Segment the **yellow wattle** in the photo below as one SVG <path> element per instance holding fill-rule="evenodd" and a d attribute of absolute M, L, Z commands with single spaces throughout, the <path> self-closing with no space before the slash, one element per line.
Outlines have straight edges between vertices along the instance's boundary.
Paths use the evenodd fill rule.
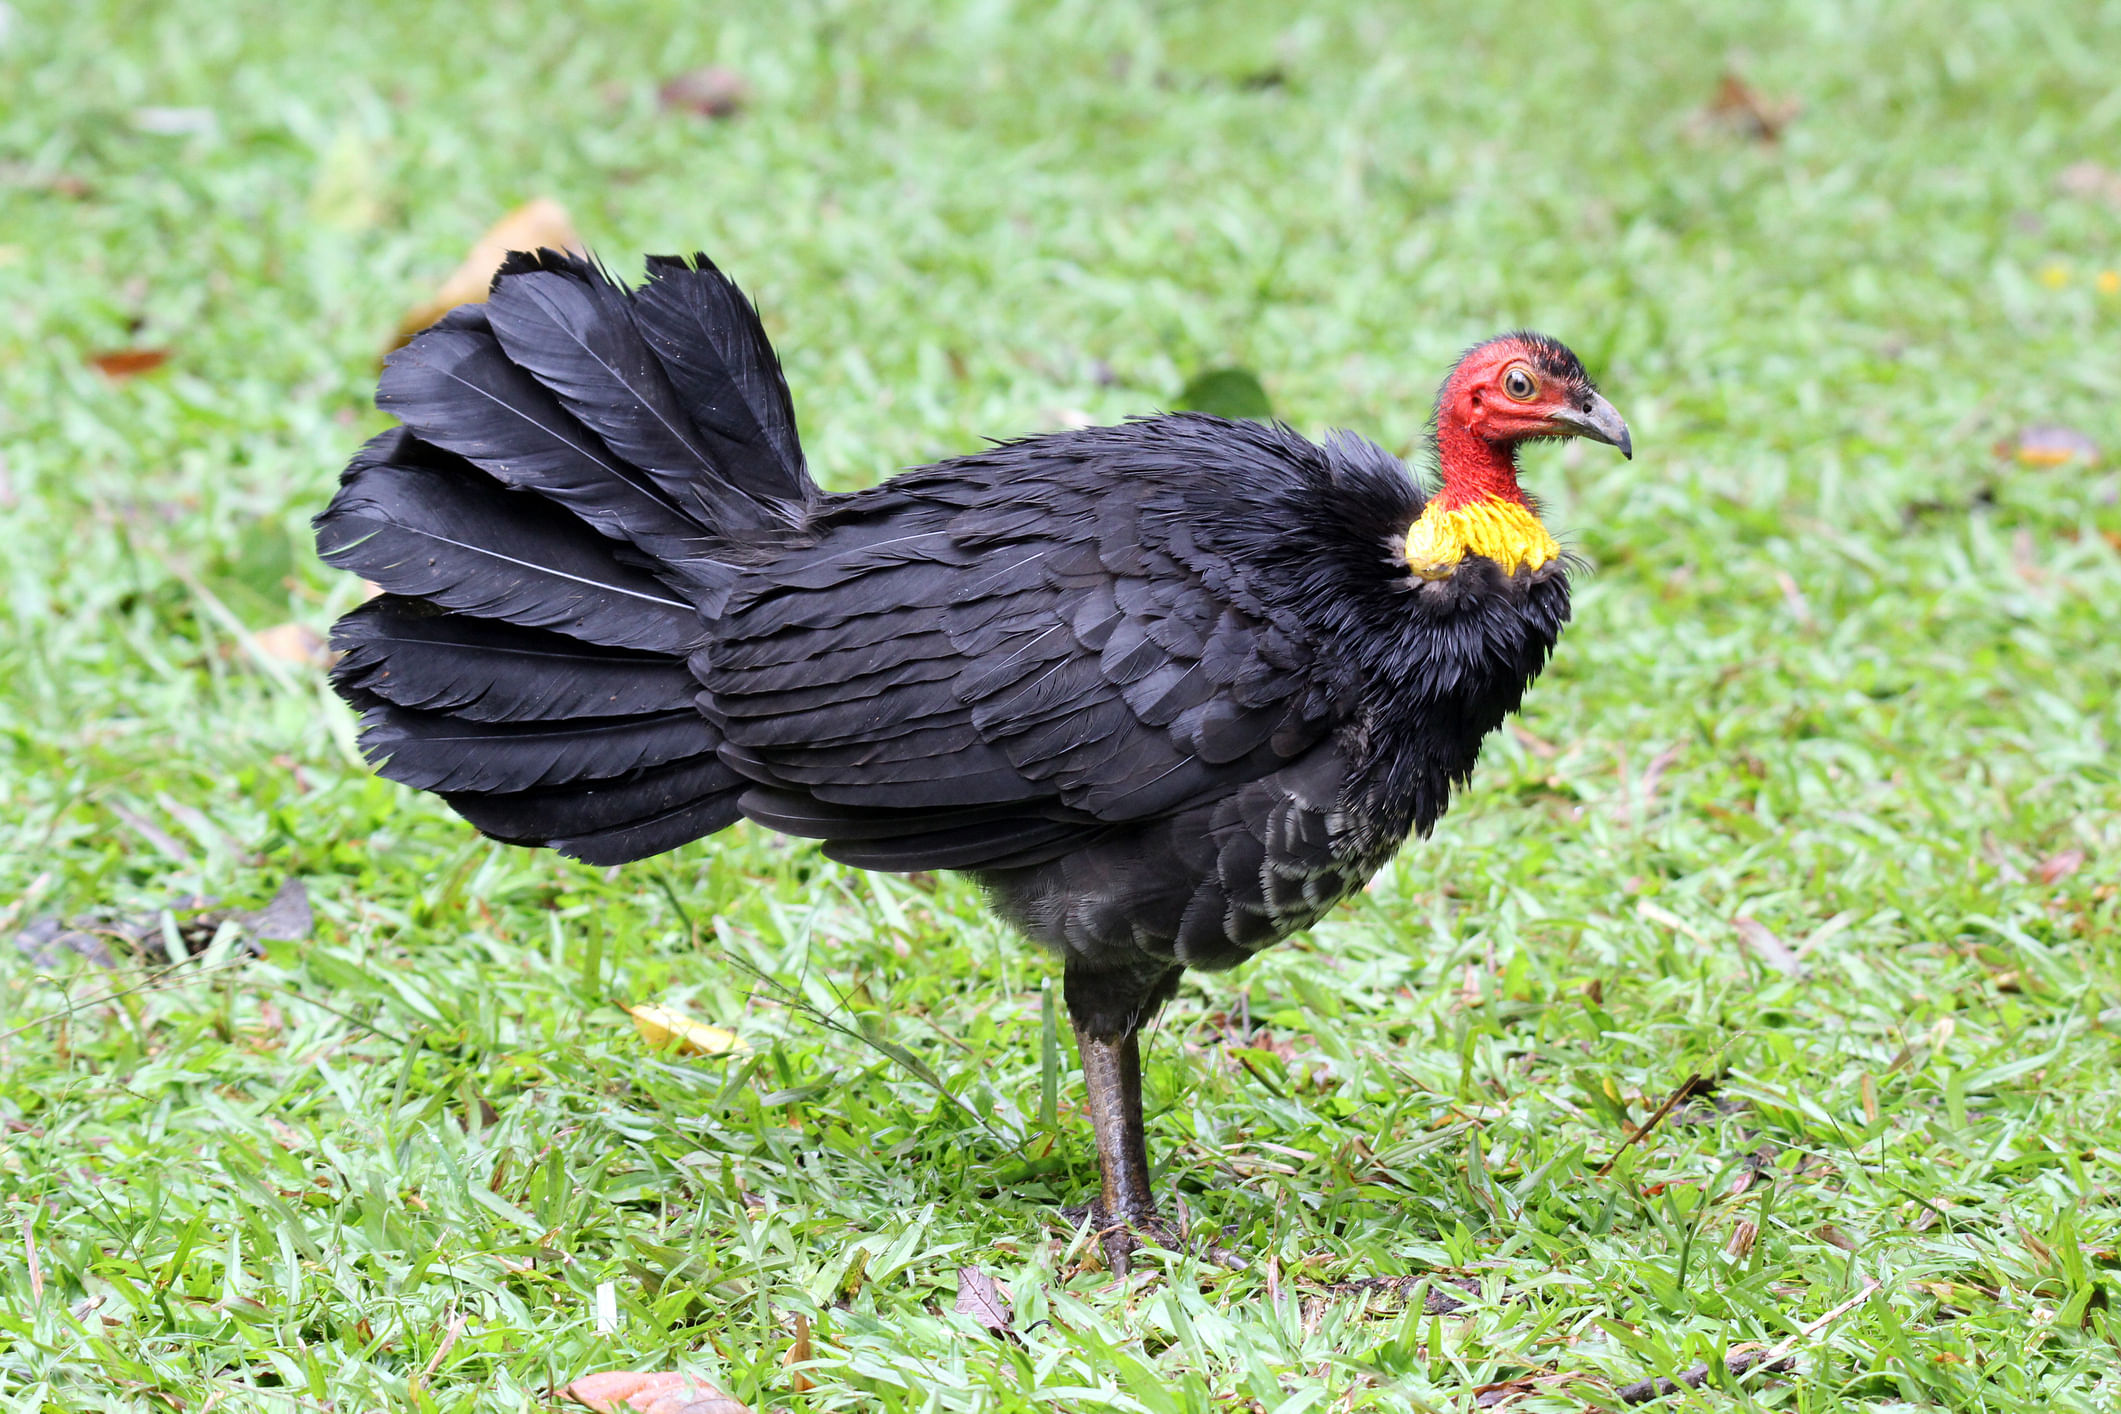
<path fill-rule="evenodd" d="M 1433 580 L 1449 577 L 1467 555 L 1482 555 L 1512 574 L 1538 569 L 1561 557 L 1560 547 L 1526 505 L 1514 501 L 1483 499 L 1445 510 L 1439 498 L 1432 499 L 1408 532 L 1404 555 L 1411 570 L 1421 578 Z"/>

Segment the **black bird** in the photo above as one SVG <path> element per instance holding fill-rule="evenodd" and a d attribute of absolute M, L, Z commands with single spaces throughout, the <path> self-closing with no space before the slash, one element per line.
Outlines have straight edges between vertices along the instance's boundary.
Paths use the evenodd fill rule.
<path fill-rule="evenodd" d="M 336 689 L 362 713 L 362 748 L 388 778 L 438 794 L 488 836 L 607 865 L 642 859 L 747 819 L 822 842 L 829 857 L 873 870 L 965 870 L 1004 918 L 1062 958 L 1103 1175 L 1094 1213 L 1116 1267 L 1141 1237 L 1174 1245 L 1153 1198 L 1144 1140 L 1137 1036 L 1190 968 L 1225 969 L 1318 920 L 1439 815 L 1546 660 L 1570 611 L 1564 557 L 1516 483 L 1515 449 L 1527 439 L 1580 435 L 1631 451 L 1628 429 L 1565 346 L 1535 333 L 1507 334 L 1467 352 L 1443 384 L 1433 433 L 1442 489 L 1430 497 L 1399 459 L 1345 432 L 1314 445 L 1287 428 L 1185 413 L 1010 441 L 848 494 L 823 494 L 807 473 L 786 381 L 752 305 L 705 257 L 649 259 L 647 283 L 628 292 L 590 261 L 548 251 L 509 257 L 484 304 L 460 306 L 388 359 L 376 401 L 403 424 L 363 446 L 316 525 L 321 556 L 385 590 L 336 625 Z"/>

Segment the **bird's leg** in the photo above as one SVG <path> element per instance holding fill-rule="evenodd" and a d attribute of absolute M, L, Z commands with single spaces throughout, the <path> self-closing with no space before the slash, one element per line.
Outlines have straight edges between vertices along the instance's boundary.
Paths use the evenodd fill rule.
<path fill-rule="evenodd" d="M 1096 1036 L 1078 1024 L 1076 1031 L 1101 1172 L 1101 1195 L 1095 1211 L 1101 1228 L 1123 1231 L 1129 1225 L 1155 1228 L 1159 1220 L 1148 1171 L 1137 1030 L 1131 1029 L 1118 1036 Z"/>
<path fill-rule="evenodd" d="M 1131 1254 L 1145 1241 L 1170 1251 L 1184 1250 L 1185 1235 L 1160 1214 L 1151 1185 L 1146 1150 L 1138 1030 L 1130 1028 L 1117 1035 L 1101 1036 L 1078 1023 L 1076 1029 L 1101 1173 L 1101 1192 L 1090 1212 L 1108 1265 L 1117 1275 L 1127 1273 Z M 1244 1260 L 1212 1243 L 1199 1249 L 1203 1260 L 1233 1269 L 1245 1268 Z"/>
<path fill-rule="evenodd" d="M 1160 1214 L 1151 1185 L 1146 1147 L 1139 1042 L 1140 1027 L 1175 990 L 1179 970 L 1173 968 L 1145 978 L 1083 973 L 1071 968 L 1067 978 L 1069 1008 L 1078 1044 L 1101 1174 L 1100 1195 L 1090 1210 L 1109 1266 L 1117 1273 L 1126 1273 L 1129 1255 L 1145 1241 L 1173 1251 L 1182 1249 L 1183 1235 Z M 1220 1265 L 1242 1267 L 1244 1262 L 1212 1245 L 1202 1254 Z"/>

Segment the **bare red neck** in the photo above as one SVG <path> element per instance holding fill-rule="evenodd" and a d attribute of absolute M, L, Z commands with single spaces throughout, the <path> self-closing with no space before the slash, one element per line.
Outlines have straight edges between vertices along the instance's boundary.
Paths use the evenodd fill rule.
<path fill-rule="evenodd" d="M 1515 441 L 1492 441 L 1474 432 L 1448 405 L 1439 416 L 1436 441 L 1442 486 L 1438 499 L 1442 510 L 1453 510 L 1482 501 L 1496 500 L 1528 504 L 1517 480 Z"/>

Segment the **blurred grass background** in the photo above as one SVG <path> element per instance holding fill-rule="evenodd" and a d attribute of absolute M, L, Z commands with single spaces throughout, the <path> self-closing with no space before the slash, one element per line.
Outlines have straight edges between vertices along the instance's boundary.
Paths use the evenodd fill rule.
<path fill-rule="evenodd" d="M 10 0 L 0 22 L 0 1397 L 21 1408 L 527 1408 L 587 1369 L 699 1369 L 758 1409 L 1578 1409 L 1747 1341 L 1778 1342 L 1876 1279 L 1878 1294 L 1801 1345 L 1798 1372 L 1676 1396 L 1693 1408 L 2114 1410 L 2121 1042 L 2114 606 L 2121 601 L 2121 7 L 2113 4 L 1194 4 L 366 5 Z M 645 251 L 708 250 L 758 299 L 788 368 L 813 468 L 840 489 L 998 437 L 1167 407 L 1199 371 L 1243 365 L 1303 431 L 1349 426 L 1417 456 L 1434 383 L 1468 342 L 1528 324 L 1574 345 L 1636 429 L 1632 465 L 1577 446 L 1527 456 L 1551 525 L 1594 565 L 1557 661 L 1447 821 L 1328 923 L 1243 972 L 1191 983 L 1150 1047 L 1151 1144 L 1199 1223 L 1231 1229 L 1261 1260 L 1244 1276 L 1154 1271 L 1125 1291 L 1085 1269 L 1057 1209 L 1095 1183 L 1085 1120 L 1041 1111 L 1044 960 L 1008 939 L 961 880 L 870 878 L 749 828 L 615 874 L 481 842 L 439 805 L 370 778 L 318 670 L 244 647 L 258 629 L 326 626 L 359 592 L 313 562 L 306 525 L 363 435 L 379 350 L 494 219 L 549 195 L 621 274 Z M 292 876 L 310 889 L 315 933 L 248 959 L 231 933 L 175 968 L 36 955 L 10 941 L 25 926 L 207 895 L 254 907 Z M 743 1035 L 748 1051 L 706 1061 L 654 1055 L 612 1001 L 668 1001 Z M 658 102 L 666 80 L 711 65 L 742 80 L 739 110 L 717 120 Z M 1018 1341 L 950 1313 L 964 1265 L 1011 1285 Z M 1436 1317 L 1347 1284 L 1403 1274 L 1471 1284 Z M 1690 1071 L 1720 1084 L 1596 1171 Z M 2047 467 L 2012 450 L 2040 425 L 2108 449 Z M 160 367 L 112 378 L 94 357 L 166 350 Z M 616 1284 L 619 1329 L 594 1329 L 593 1290 Z M 814 1357 L 801 1379 L 784 1362 L 802 1322 Z"/>

